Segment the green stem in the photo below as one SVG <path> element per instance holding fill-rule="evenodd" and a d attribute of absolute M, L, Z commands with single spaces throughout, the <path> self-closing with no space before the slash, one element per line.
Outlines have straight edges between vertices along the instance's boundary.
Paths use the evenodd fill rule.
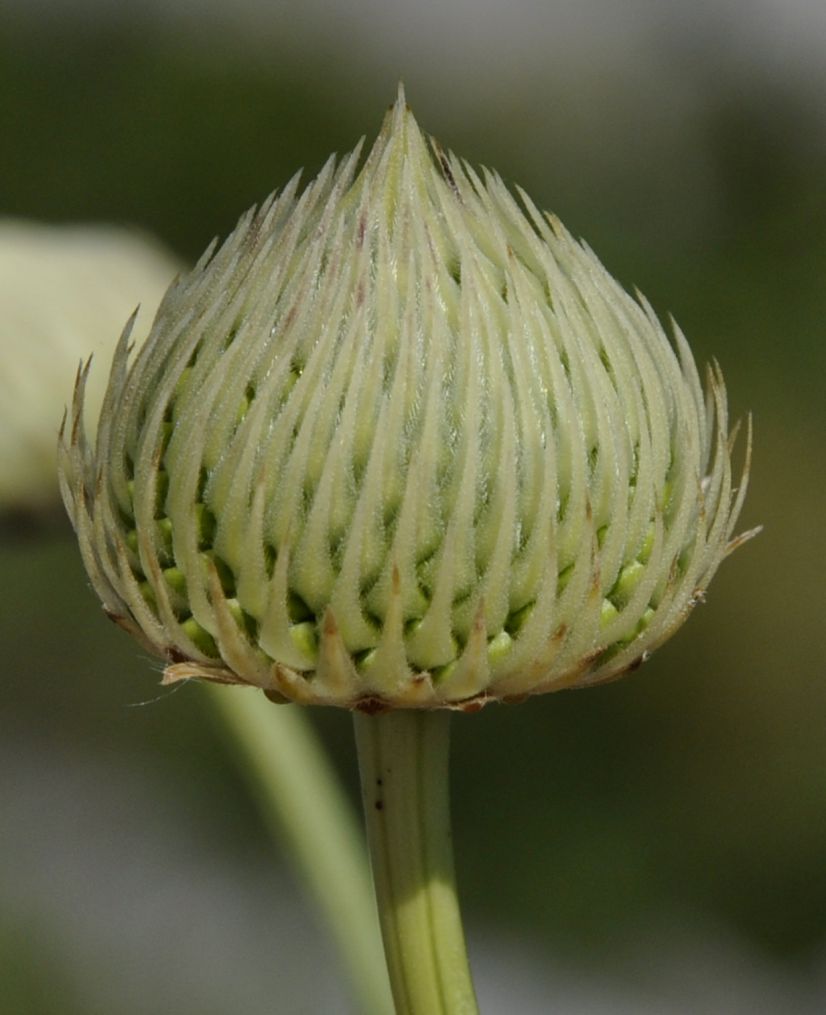
<path fill-rule="evenodd" d="M 468 962 L 456 890 L 450 824 L 448 766 L 450 713 L 441 711 L 397 710 L 378 715 L 355 714 L 355 729 L 369 846 L 383 938 L 397 1015 L 474 1015 L 478 1010 Z"/>
<path fill-rule="evenodd" d="M 283 842 L 331 930 L 359 996 L 359 1011 L 369 1015 L 390 1015 L 394 1010 L 384 962 L 363 838 L 354 815 L 306 717 L 297 705 L 273 705 L 254 689 L 218 686 L 210 689 L 212 701 L 232 733 L 242 772 L 250 779 L 265 821 L 278 839 Z"/>

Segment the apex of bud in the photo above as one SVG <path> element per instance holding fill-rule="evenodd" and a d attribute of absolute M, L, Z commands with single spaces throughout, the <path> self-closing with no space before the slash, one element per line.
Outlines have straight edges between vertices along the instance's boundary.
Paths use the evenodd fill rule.
<path fill-rule="evenodd" d="M 296 180 L 242 219 L 230 237 L 166 294 L 146 345 L 131 359 L 126 331 L 114 363 L 94 449 L 83 436 L 84 377 L 61 445 L 64 493 L 93 583 L 111 615 L 169 661 L 168 680 L 191 676 L 262 686 L 272 697 L 353 707 L 463 707 L 609 679 L 638 663 L 683 621 L 729 550 L 746 486 L 748 456 L 738 491 L 734 489 L 724 383 L 718 367 L 709 370 L 705 396 L 687 343 L 676 328 L 672 346 L 647 303 L 624 292 L 590 251 L 519 191 L 515 199 L 495 173 L 476 170 L 422 135 L 401 94 L 361 167 L 358 149 L 338 164 L 332 159 L 302 192 Z"/>

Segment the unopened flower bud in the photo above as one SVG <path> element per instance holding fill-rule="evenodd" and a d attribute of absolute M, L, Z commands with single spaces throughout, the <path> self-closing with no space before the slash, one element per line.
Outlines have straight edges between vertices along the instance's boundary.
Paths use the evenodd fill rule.
<path fill-rule="evenodd" d="M 108 366 L 119 328 L 140 302 L 144 307 L 134 338 L 145 337 L 155 308 L 178 267 L 170 254 L 148 237 L 119 227 L 97 225 L 58 226 L 13 219 L 0 220 L 0 356 L 0 512 L 44 509 L 59 502 L 56 474 L 56 423 L 53 409 L 65 396 L 66 378 L 72 376 L 80 360 L 92 352 Z M 89 410 L 97 413 L 102 402 L 106 371 L 96 371 L 86 395 Z"/>
<path fill-rule="evenodd" d="M 257 685 L 276 698 L 353 707 L 464 707 L 609 679 L 638 663 L 682 623 L 731 547 L 748 471 L 734 491 L 724 384 L 718 367 L 709 370 L 705 395 L 687 344 L 678 329 L 671 344 L 647 303 L 624 292 L 592 253 L 520 191 L 515 198 L 495 173 L 474 169 L 423 136 L 400 94 L 363 166 L 357 150 L 337 164 L 332 158 L 303 192 L 296 181 L 242 218 L 232 235 L 167 292 L 147 343 L 130 359 L 128 329 L 116 357 L 94 448 L 84 438 L 82 376 L 62 445 L 64 491 L 90 576 L 110 615 L 169 660 L 168 680 L 192 676 Z"/>

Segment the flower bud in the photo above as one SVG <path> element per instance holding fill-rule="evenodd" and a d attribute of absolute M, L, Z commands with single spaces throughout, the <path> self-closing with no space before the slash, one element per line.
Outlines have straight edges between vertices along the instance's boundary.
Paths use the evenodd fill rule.
<path fill-rule="evenodd" d="M 242 217 L 235 231 L 167 292 L 145 346 L 132 359 L 127 328 L 116 355 L 94 448 L 83 437 L 84 370 L 62 446 L 64 496 L 93 582 L 110 615 L 169 661 L 168 681 L 192 676 L 260 686 L 273 698 L 356 707 L 462 707 L 605 680 L 633 667 L 680 625 L 731 548 L 748 469 L 734 492 L 725 390 L 719 368 L 709 369 L 705 396 L 687 343 L 676 327 L 673 346 L 645 300 L 627 295 L 592 253 L 520 191 L 515 199 L 495 173 L 476 170 L 423 137 L 401 94 L 361 168 L 358 149 L 338 164 L 332 159 L 302 192 L 297 181 Z"/>
<path fill-rule="evenodd" d="M 134 337 L 146 336 L 152 312 L 178 267 L 172 257 L 155 242 L 136 233 L 111 226 L 52 226 L 20 220 L 0 219 L 0 304 L 3 310 L 0 340 L 3 368 L 0 372 L 0 512 L 47 508 L 58 501 L 54 407 L 65 396 L 66 378 L 71 377 L 79 360 L 93 350 L 108 366 L 118 329 L 139 301 L 152 309 L 142 314 Z M 96 374 L 86 394 L 91 410 L 99 410 L 103 397 L 105 373 Z"/>

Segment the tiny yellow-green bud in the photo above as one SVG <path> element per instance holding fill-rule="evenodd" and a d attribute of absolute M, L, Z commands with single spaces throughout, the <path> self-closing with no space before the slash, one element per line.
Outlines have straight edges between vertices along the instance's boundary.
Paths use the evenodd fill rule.
<path fill-rule="evenodd" d="M 302 192 L 296 181 L 242 218 L 232 235 L 167 292 L 146 344 L 130 359 L 127 331 L 115 359 L 94 448 L 83 432 L 84 374 L 61 443 L 63 490 L 90 576 L 108 611 L 170 661 L 166 679 L 194 676 L 257 685 L 275 698 L 351 707 L 478 707 L 481 703 L 606 680 L 636 665 L 680 625 L 733 545 L 733 529 L 745 495 L 748 461 L 735 488 L 723 379 L 715 365 L 704 393 L 687 343 L 677 328 L 671 343 L 647 303 L 624 292 L 590 251 L 519 191 L 516 199 L 495 173 L 475 170 L 422 135 L 401 94 L 362 165 L 357 150 L 337 164 L 332 159 Z"/>

